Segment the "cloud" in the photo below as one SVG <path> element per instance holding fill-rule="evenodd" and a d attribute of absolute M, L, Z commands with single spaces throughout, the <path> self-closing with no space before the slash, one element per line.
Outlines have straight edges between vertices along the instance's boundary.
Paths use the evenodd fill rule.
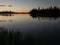
<path fill-rule="evenodd" d="M 0 20 L 0 22 L 12 22 L 14 20 Z"/>
<path fill-rule="evenodd" d="M 0 5 L 2 7 L 9 6 L 7 7 L 12 7 L 12 5 Z"/>
<path fill-rule="evenodd" d="M 1 6 L 3 7 L 7 5 L 0 5 Z"/>
<path fill-rule="evenodd" d="M 8 5 L 8 7 L 12 7 L 12 5 Z"/>
<path fill-rule="evenodd" d="M 0 22 L 7 22 L 7 20 L 0 20 Z"/>

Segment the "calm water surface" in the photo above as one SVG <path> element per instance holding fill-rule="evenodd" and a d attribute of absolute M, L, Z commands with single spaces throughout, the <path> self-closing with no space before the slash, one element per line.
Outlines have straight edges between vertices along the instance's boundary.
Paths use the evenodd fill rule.
<path fill-rule="evenodd" d="M 28 14 L 12 14 L 12 17 L 11 15 L 9 16 L 4 16 L 0 15 L 0 28 L 4 28 L 13 29 L 15 32 L 15 30 L 19 30 L 19 31 L 23 32 L 24 36 L 24 37 L 29 34 L 33 34 L 32 35 L 35 40 L 37 40 L 37 42 L 41 40 L 45 43 L 49 42 L 47 43 L 51 45 L 58 43 L 56 44 L 59 44 L 60 42 L 60 17 L 56 18 L 50 17 L 52 18 L 46 17 L 48 18 L 45 17 L 33 18 Z"/>

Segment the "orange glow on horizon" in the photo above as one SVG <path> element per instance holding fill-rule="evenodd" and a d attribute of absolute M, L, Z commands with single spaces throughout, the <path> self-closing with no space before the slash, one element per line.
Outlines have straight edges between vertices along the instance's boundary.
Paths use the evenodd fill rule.
<path fill-rule="evenodd" d="M 29 12 L 31 10 L 14 10 L 14 12 Z"/>
<path fill-rule="evenodd" d="M 20 9 L 16 7 L 11 7 L 5 6 L 7 7 L 0 7 L 0 12 L 4 11 L 8 11 L 19 12 L 29 12 L 31 10 L 27 9 L 21 9 L 20 7 Z M 10 6 L 10 5 L 9 4 L 9 6 Z"/>
<path fill-rule="evenodd" d="M 19 12 L 29 12 L 31 10 L 0 10 L 0 12 L 4 11 L 8 11 Z"/>

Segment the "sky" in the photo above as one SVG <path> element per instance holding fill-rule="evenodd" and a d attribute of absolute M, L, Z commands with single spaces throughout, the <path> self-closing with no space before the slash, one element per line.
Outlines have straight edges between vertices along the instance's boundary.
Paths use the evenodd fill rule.
<path fill-rule="evenodd" d="M 10 11 L 21 12 L 27 12 L 34 8 L 39 8 L 37 7 L 46 8 L 52 6 L 56 6 L 60 7 L 60 0 L 0 0 L 0 11 L 8 11 L 12 10 Z"/>

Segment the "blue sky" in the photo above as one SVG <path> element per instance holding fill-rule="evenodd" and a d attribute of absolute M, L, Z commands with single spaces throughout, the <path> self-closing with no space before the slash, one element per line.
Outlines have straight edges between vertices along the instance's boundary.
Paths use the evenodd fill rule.
<path fill-rule="evenodd" d="M 12 7 L 11 8 L 6 6 L 7 7 L 3 6 L 0 6 L 1 10 L 30 10 L 30 9 L 39 7 L 40 6 L 42 8 L 46 8 L 50 6 L 56 6 L 60 7 L 60 0 L 0 0 L 0 5 L 12 5 Z M 2 9 L 2 8 L 3 8 L 4 9 Z"/>

